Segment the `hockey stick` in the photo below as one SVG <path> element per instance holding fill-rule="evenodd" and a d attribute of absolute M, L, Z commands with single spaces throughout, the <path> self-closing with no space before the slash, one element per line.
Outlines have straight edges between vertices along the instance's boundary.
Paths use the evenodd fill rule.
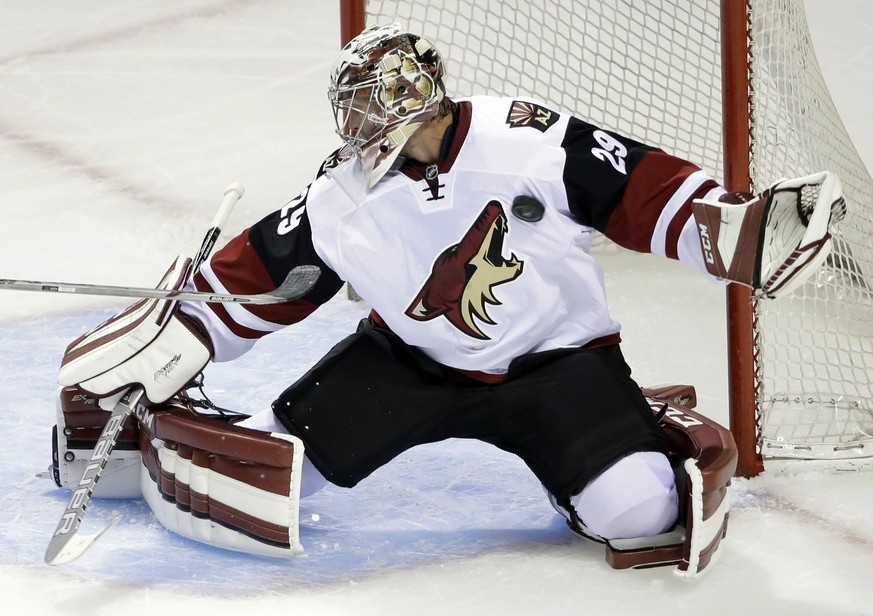
<path fill-rule="evenodd" d="M 55 530 L 45 553 L 44 560 L 47 565 L 60 565 L 68 563 L 82 555 L 92 544 L 118 521 L 118 516 L 104 529 L 94 534 L 86 535 L 77 533 L 97 482 L 110 457 L 126 419 L 133 411 L 144 392 L 141 387 L 134 387 L 127 392 L 115 406 L 101 434 L 81 479 L 73 491 L 72 496 Z"/>
<path fill-rule="evenodd" d="M 294 267 L 281 286 L 272 292 L 252 295 L 227 294 L 108 285 L 8 279 L 0 279 L 0 290 L 10 290 L 153 299 L 169 299 L 183 301 L 199 301 L 211 303 L 229 303 L 270 304 L 281 303 L 301 297 L 313 286 L 320 274 L 319 267 L 312 265 Z M 202 242 L 191 269 L 192 276 L 196 273 L 209 256 L 236 202 L 243 196 L 245 189 L 240 183 L 233 183 L 225 189 L 224 198 Z"/>
<path fill-rule="evenodd" d="M 268 293 L 251 295 L 219 294 L 203 292 L 105 285 L 8 279 L 0 279 L 0 290 L 10 290 L 104 296 L 178 300 L 183 301 L 198 301 L 212 303 L 272 304 L 285 302 L 301 297 L 314 285 L 320 274 L 320 269 L 313 265 L 302 265 L 293 269 L 280 287 Z"/>
<path fill-rule="evenodd" d="M 224 194 L 224 198 L 213 220 L 212 225 L 208 231 L 193 262 L 192 275 L 198 271 L 203 262 L 207 259 L 225 224 L 235 204 L 243 195 L 245 191 L 244 187 L 238 183 L 233 183 L 226 188 Z"/>
<path fill-rule="evenodd" d="M 78 533 L 84 514 L 100 476 L 116 444 L 126 418 L 133 412 L 144 392 L 140 386 L 135 386 L 126 392 L 115 406 L 106 424 L 103 429 L 81 479 L 77 485 L 48 545 L 44 558 L 45 562 L 50 565 L 59 565 L 68 563 L 82 555 L 92 544 L 116 522 L 118 517 L 108 526 L 96 534 L 84 535 Z M 214 219 L 201 244 L 192 273 L 203 263 L 208 256 L 231 210 L 242 194 L 242 186 L 234 184 L 225 191 L 225 196 Z"/>

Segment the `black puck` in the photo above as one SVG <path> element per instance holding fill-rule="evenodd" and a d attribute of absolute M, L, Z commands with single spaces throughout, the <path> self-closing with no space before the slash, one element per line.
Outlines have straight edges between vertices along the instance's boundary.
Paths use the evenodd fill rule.
<path fill-rule="evenodd" d="M 514 198 L 511 208 L 512 214 L 517 218 L 526 222 L 538 222 L 543 218 L 545 209 L 543 204 L 539 200 L 534 197 L 525 195 L 521 195 Z"/>

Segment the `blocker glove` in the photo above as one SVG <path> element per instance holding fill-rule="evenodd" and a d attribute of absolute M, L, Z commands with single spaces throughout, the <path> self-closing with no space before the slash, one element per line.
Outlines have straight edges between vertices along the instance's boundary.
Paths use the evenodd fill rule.
<path fill-rule="evenodd" d="M 147 401 L 153 403 L 164 402 L 187 385 L 195 376 L 201 372 L 212 356 L 212 345 L 202 326 L 194 319 L 180 312 L 177 301 L 163 299 L 147 299 L 138 302 L 72 342 L 65 351 L 58 374 L 58 383 L 64 386 L 75 385 L 99 398 L 101 408 L 111 409 L 129 387 L 138 383 L 144 388 Z M 190 258 L 178 256 L 158 285 L 159 289 L 180 289 L 188 279 L 192 263 Z"/>

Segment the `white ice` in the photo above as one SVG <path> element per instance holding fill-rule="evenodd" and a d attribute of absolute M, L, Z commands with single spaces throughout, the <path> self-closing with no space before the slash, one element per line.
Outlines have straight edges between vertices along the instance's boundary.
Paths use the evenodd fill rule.
<path fill-rule="evenodd" d="M 54 377 L 62 350 L 70 340 L 125 305 L 126 301 L 4 291 L 0 303 L 0 501 L 0 611 L 5 615 L 194 613 L 322 616 L 330 614 L 707 614 L 828 615 L 873 614 L 873 474 L 801 472 L 736 481 L 730 529 L 718 563 L 700 580 L 684 583 L 665 569 L 616 573 L 605 564 L 601 547 L 571 537 L 524 466 L 506 454 L 477 443 L 453 441 L 408 452 L 351 490 L 329 488 L 301 504 L 303 556 L 283 562 L 210 549 L 165 532 L 142 502 L 94 500 L 82 529 L 91 533 L 119 514 L 122 520 L 79 560 L 58 569 L 42 564 L 43 552 L 69 494 L 34 474 L 48 467 L 56 388 Z M 3 0 L 0 10 L 0 276 L 14 278 L 152 286 L 176 253 L 195 250 L 227 184 L 236 180 L 248 187 L 225 232 L 227 238 L 296 194 L 337 142 L 325 94 L 326 75 L 339 43 L 337 2 L 322 0 L 182 0 L 160 3 L 143 0 Z M 727 422 L 723 292 L 673 264 L 656 258 L 608 255 L 603 257 L 615 315 L 624 323 L 625 351 L 640 383 L 687 382 L 698 386 L 701 411 Z M 251 412 L 264 408 L 280 390 L 354 326 L 366 308 L 338 297 L 305 324 L 273 336 L 237 363 L 211 367 L 206 379 L 215 402 Z M 873 78 L 873 4 L 867 0 L 806 0 L 812 31 L 831 92 L 867 165 L 873 169 Z"/>

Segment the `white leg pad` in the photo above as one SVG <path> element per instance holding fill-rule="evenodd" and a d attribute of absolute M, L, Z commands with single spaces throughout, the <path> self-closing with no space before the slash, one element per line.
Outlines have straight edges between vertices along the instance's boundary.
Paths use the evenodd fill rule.
<path fill-rule="evenodd" d="M 713 551 L 706 565 L 719 554 L 712 546 L 716 545 L 725 532 L 725 524 L 729 513 L 731 498 L 729 484 L 724 486 L 722 499 L 715 511 L 705 518 L 704 495 L 706 488 L 703 475 L 696 459 L 690 458 L 684 461 L 684 468 L 688 475 L 691 486 L 690 495 L 690 502 L 691 532 L 687 536 L 690 546 L 687 568 L 677 568 L 674 572 L 678 577 L 689 578 L 697 576 L 701 570 L 701 556 Z"/>
<path fill-rule="evenodd" d="M 299 539 L 299 501 L 303 459 L 303 444 L 298 438 L 286 434 L 258 432 L 214 420 L 159 410 L 141 421 L 141 433 L 147 442 L 140 441 L 144 460 L 141 476 L 142 494 L 161 524 L 170 530 L 190 539 L 218 547 L 265 556 L 288 557 L 304 551 Z"/>

